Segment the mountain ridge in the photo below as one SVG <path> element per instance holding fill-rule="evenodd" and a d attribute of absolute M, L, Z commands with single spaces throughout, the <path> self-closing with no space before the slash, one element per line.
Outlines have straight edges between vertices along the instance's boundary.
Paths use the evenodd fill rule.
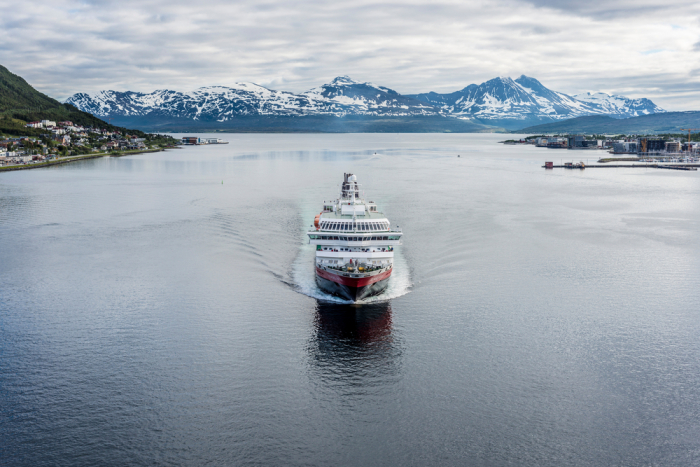
<path fill-rule="evenodd" d="M 75 93 L 65 102 L 99 117 L 126 119 L 138 117 L 142 125 L 157 127 L 167 120 L 177 119 L 179 126 L 189 118 L 195 128 L 205 121 L 222 128 L 240 126 L 235 120 L 265 117 L 313 117 L 336 118 L 344 117 L 383 118 L 445 117 L 463 120 L 463 128 L 475 131 L 500 128 L 513 129 L 588 115 L 605 115 L 621 118 L 666 112 L 648 99 L 632 99 L 622 96 L 612 96 L 602 93 L 589 93 L 579 98 L 548 89 L 534 78 L 522 75 L 516 79 L 500 76 L 477 85 L 471 84 L 458 91 L 447 93 L 400 94 L 395 90 L 368 82 L 358 82 L 347 76 L 340 76 L 327 83 L 299 94 L 274 90 L 252 83 L 237 83 L 232 86 L 208 86 L 185 92 L 164 89 L 146 93 L 103 90 L 92 96 L 85 93 Z"/>

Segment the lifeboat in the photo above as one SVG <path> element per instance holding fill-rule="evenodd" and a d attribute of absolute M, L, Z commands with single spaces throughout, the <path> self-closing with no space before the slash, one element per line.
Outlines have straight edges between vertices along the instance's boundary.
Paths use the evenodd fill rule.
<path fill-rule="evenodd" d="M 320 230 L 320 218 L 321 214 L 317 214 L 319 215 L 316 215 L 314 221 L 314 225 L 316 229 L 316 230 Z"/>

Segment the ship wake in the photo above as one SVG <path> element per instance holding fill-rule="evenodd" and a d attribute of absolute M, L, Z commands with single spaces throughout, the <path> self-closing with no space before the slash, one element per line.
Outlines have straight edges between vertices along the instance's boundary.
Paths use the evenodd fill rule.
<path fill-rule="evenodd" d="M 315 246 L 306 244 L 301 247 L 292 267 L 291 274 L 291 286 L 297 292 L 323 301 L 337 303 L 352 304 L 353 302 L 324 292 L 317 285 L 315 275 Z M 394 255 L 394 265 L 387 289 L 383 293 L 354 302 L 357 304 L 366 304 L 380 302 L 399 297 L 410 292 L 411 286 L 409 268 L 407 262 L 400 252 L 395 250 Z"/>

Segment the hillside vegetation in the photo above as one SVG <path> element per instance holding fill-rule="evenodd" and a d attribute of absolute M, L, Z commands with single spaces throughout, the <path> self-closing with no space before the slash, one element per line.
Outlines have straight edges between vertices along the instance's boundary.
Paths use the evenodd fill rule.
<path fill-rule="evenodd" d="M 32 121 L 48 120 L 59 121 L 71 121 L 77 125 L 88 127 L 95 127 L 131 133 L 143 137 L 145 133 L 138 131 L 114 126 L 88 113 L 81 111 L 69 104 L 63 104 L 56 100 L 37 91 L 22 78 L 12 73 L 6 68 L 0 65 L 0 134 L 19 136 L 36 136 L 46 132 L 46 130 L 26 128 L 25 124 Z"/>
<path fill-rule="evenodd" d="M 605 116 L 589 116 L 570 119 L 557 122 L 533 126 L 514 131 L 511 133 L 526 134 L 543 134 L 564 133 L 573 134 L 577 133 L 594 134 L 645 134 L 680 133 L 682 128 L 700 128 L 700 111 L 691 111 L 687 112 L 669 112 L 622 119 L 617 119 Z"/>

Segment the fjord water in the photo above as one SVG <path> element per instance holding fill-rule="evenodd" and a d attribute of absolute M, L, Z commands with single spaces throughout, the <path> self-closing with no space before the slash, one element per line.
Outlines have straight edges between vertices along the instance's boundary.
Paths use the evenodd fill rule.
<path fill-rule="evenodd" d="M 698 173 L 632 169 L 542 170 L 544 160 L 595 159 L 599 154 L 498 145 L 499 135 L 261 135 L 224 135 L 230 145 L 188 147 L 159 153 L 92 160 L 51 168 L 0 174 L 0 465 L 582 465 L 698 465 L 700 461 L 700 181 Z M 367 194 L 405 234 L 388 299 L 350 306 L 316 291 L 313 280 L 313 251 L 303 235 L 324 200 L 335 196 L 344 171 L 356 173 Z"/>

